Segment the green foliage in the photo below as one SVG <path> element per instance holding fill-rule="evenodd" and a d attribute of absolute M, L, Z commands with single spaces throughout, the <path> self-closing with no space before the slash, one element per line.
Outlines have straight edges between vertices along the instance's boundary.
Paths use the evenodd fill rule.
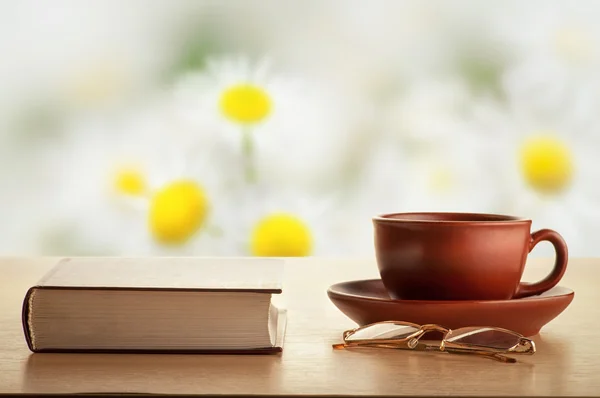
<path fill-rule="evenodd" d="M 59 138 L 61 129 L 65 118 L 64 111 L 49 101 L 33 103 L 25 107 L 11 120 L 10 127 L 12 133 L 11 137 L 15 145 L 25 145 L 38 144 Z"/>
<path fill-rule="evenodd" d="M 458 50 L 455 64 L 456 72 L 464 78 L 472 91 L 476 94 L 490 94 L 499 99 L 503 99 L 502 80 L 503 73 L 509 61 L 507 53 L 500 46 L 495 44 L 492 40 L 488 42 L 467 42 L 463 48 Z"/>
<path fill-rule="evenodd" d="M 180 76 L 191 71 L 202 70 L 206 65 L 206 61 L 208 57 L 217 55 L 224 50 L 224 44 L 217 33 L 207 25 L 202 25 L 194 29 L 189 33 L 185 34 L 182 40 L 181 50 L 174 60 L 170 67 L 166 72 L 164 80 L 168 82 L 174 81 Z"/>

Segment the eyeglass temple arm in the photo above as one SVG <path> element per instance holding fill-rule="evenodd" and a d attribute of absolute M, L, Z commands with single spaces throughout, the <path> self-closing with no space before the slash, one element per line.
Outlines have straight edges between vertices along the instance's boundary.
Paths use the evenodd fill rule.
<path fill-rule="evenodd" d="M 448 353 L 468 355 L 475 355 L 480 356 L 502 362 L 507 363 L 513 363 L 517 362 L 516 359 L 506 356 L 496 352 L 490 352 L 482 350 L 469 349 L 465 349 L 450 347 L 444 347 L 440 344 L 430 344 L 420 343 L 417 350 L 428 351 L 446 352 Z"/>
<path fill-rule="evenodd" d="M 371 340 L 367 339 L 361 340 L 345 341 L 342 343 L 334 344 L 332 345 L 334 349 L 340 349 L 350 347 L 356 347 L 360 346 L 367 347 L 376 347 L 397 348 L 412 348 L 409 343 L 414 340 L 418 340 L 418 337 L 412 337 L 404 339 L 383 339 Z"/>
<path fill-rule="evenodd" d="M 475 355 L 487 358 L 506 363 L 516 363 L 517 361 L 515 358 L 509 357 L 496 352 L 490 352 L 482 350 L 463 349 L 457 348 L 446 348 L 441 351 L 445 351 L 449 353 L 462 354 Z"/>
<path fill-rule="evenodd" d="M 465 346 L 465 345 L 459 343 L 455 343 L 445 340 L 444 339 L 439 347 L 443 350 L 448 350 L 450 349 L 464 351 L 482 351 L 490 353 L 507 354 L 532 355 L 536 352 L 535 345 L 533 341 L 525 338 L 522 338 L 517 345 L 509 349 L 500 351 L 497 349 L 490 347 Z"/>

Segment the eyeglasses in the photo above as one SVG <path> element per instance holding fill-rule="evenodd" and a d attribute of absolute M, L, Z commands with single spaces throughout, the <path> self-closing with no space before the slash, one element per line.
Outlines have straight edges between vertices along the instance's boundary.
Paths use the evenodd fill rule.
<path fill-rule="evenodd" d="M 460 354 L 472 354 L 508 363 L 513 363 L 517 360 L 505 355 L 510 354 L 534 354 L 536 350 L 534 342 L 520 334 L 509 330 L 495 327 L 465 327 L 452 330 L 433 324 L 419 325 L 407 322 L 393 321 L 383 321 L 348 330 L 343 333 L 343 343 L 332 345 L 336 349 L 340 349 L 356 347 L 367 347 L 414 350 L 419 351 L 433 351 Z M 431 332 L 442 335 L 441 339 L 431 341 L 422 339 L 426 334 Z"/>

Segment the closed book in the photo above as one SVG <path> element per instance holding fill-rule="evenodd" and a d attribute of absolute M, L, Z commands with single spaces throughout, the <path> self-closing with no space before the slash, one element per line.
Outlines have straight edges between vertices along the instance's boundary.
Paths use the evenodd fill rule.
<path fill-rule="evenodd" d="M 67 258 L 59 260 L 51 271 L 27 291 L 23 304 L 23 328 L 28 346 L 32 352 L 147 352 L 186 353 L 276 353 L 282 351 L 286 325 L 286 311 L 272 304 L 272 295 L 282 293 L 283 260 L 259 258 L 103 258 Z"/>

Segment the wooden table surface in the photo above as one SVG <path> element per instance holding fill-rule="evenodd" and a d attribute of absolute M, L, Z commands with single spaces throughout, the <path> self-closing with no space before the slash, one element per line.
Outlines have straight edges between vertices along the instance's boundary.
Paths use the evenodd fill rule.
<path fill-rule="evenodd" d="M 23 295 L 57 260 L 52 258 L 0 258 L 1 287 L 0 292 L 0 393 L 79 393 L 112 392 L 185 394 L 312 395 L 477 395 L 481 396 L 600 395 L 600 260 L 571 259 L 568 270 L 561 284 L 575 290 L 575 299 L 566 311 L 543 329 L 535 339 L 539 351 L 533 356 L 522 358 L 515 364 L 505 364 L 476 357 L 390 350 L 332 351 L 331 344 L 340 341 L 342 330 L 356 326 L 332 305 L 326 295 L 326 288 L 337 281 L 378 277 L 374 260 L 293 259 L 287 262 L 284 293 L 277 301 L 288 308 L 288 324 L 284 353 L 280 356 L 125 355 L 103 354 L 30 354 L 23 337 L 20 314 Z M 551 260 L 535 258 L 529 261 L 524 279 L 535 280 L 549 270 Z"/>

